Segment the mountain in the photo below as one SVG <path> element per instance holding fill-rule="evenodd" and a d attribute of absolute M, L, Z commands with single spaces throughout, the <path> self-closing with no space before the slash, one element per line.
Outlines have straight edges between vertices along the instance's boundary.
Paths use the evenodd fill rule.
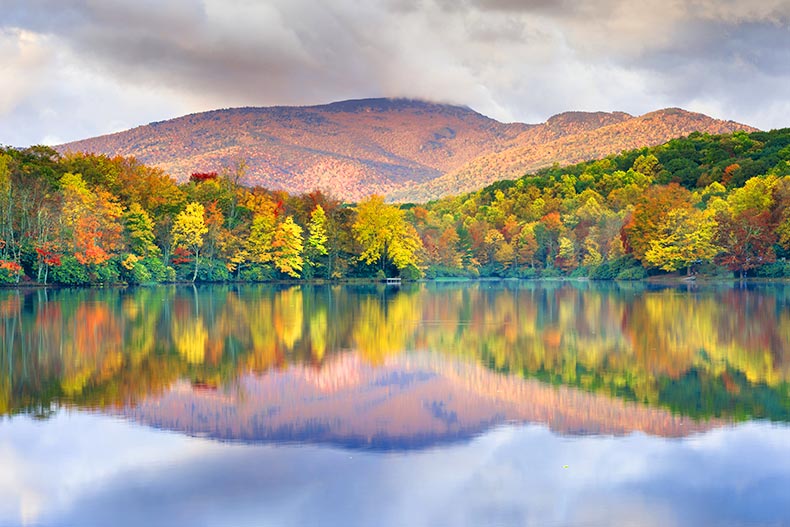
<path fill-rule="evenodd" d="M 356 352 L 350 351 L 333 359 L 319 369 L 309 365 L 294 365 L 284 370 L 271 370 L 261 375 L 244 375 L 229 389 L 213 390 L 180 381 L 164 392 L 120 409 L 119 414 L 128 419 L 157 428 L 226 441 L 250 443 L 323 443 L 352 448 L 383 450 L 410 450 L 470 439 L 494 427 L 509 423 L 537 423 L 563 435 L 597 434 L 622 435 L 638 432 L 665 437 L 682 437 L 725 425 L 723 420 L 696 421 L 667 410 L 562 386 L 554 386 L 535 380 L 493 372 L 480 364 L 455 361 L 424 352 L 388 357 L 383 364 L 371 365 Z"/>
<path fill-rule="evenodd" d="M 449 195 L 473 191 L 499 180 L 514 179 L 554 164 L 567 165 L 600 158 L 627 150 L 658 145 L 674 138 L 684 136 L 696 131 L 718 134 L 731 133 L 738 130 L 756 131 L 755 128 L 730 121 L 717 120 L 702 114 L 672 108 L 649 113 L 638 117 L 627 116 L 618 122 L 614 119 L 601 127 L 579 126 L 578 121 L 589 121 L 589 115 L 576 112 L 554 116 L 543 125 L 532 128 L 519 137 L 517 146 L 478 157 L 459 168 L 422 184 L 391 193 L 389 197 L 391 201 L 408 201 L 423 202 Z M 546 133 L 543 129 L 568 131 L 563 134 Z"/>
<path fill-rule="evenodd" d="M 307 107 L 236 108 L 204 112 L 155 123 L 116 133 L 58 146 L 60 152 L 80 151 L 129 156 L 159 167 L 182 182 L 193 172 L 219 171 L 242 160 L 247 164 L 245 183 L 298 193 L 321 189 L 345 200 L 356 200 L 378 192 L 403 201 L 423 200 L 480 187 L 495 180 L 520 176 L 523 172 L 557 163 L 575 162 L 618 152 L 624 149 L 652 145 L 695 131 L 722 133 L 740 129 L 754 130 L 747 126 L 675 109 L 659 111 L 639 117 L 620 112 L 570 112 L 554 116 L 543 124 L 502 123 L 464 107 L 404 99 L 364 99 Z"/>

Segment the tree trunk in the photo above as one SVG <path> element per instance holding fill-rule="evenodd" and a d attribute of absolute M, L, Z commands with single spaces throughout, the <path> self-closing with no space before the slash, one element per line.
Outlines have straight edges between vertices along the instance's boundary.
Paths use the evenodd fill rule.
<path fill-rule="evenodd" d="M 196 280 L 197 275 L 198 271 L 199 260 L 198 259 L 199 251 L 195 251 L 195 264 L 194 271 L 192 279 L 193 284 Z"/>

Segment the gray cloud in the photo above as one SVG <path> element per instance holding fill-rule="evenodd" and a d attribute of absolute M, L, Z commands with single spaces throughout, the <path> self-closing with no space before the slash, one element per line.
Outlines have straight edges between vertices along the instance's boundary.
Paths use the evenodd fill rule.
<path fill-rule="evenodd" d="M 668 106 L 680 106 L 768 128 L 788 125 L 790 70 L 790 0 L 767 0 L 758 4 L 724 0 L 665 1 L 583 0 L 576 2 L 537 0 L 391 0 L 378 2 L 283 0 L 172 0 L 165 3 L 152 0 L 3 0 L 0 46 L 5 61 L 0 67 L 0 143 L 25 144 L 47 140 L 71 140 L 195 111 L 242 105 L 309 104 L 369 96 L 402 96 L 465 104 L 501 120 L 539 121 L 564 110 L 622 110 L 637 114 Z"/>

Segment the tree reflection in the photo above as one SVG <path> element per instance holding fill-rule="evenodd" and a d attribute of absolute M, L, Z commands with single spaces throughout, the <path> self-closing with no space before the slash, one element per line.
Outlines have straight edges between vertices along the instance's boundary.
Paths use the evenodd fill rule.
<path fill-rule="evenodd" d="M 491 369 L 665 407 L 693 417 L 762 417 L 790 421 L 790 289 L 780 285 L 689 290 L 635 286 L 546 283 L 482 283 L 463 285 L 431 284 L 394 289 L 381 286 L 274 287 L 268 286 L 163 287 L 126 290 L 26 290 L 0 292 L 0 414 L 28 411 L 45 413 L 54 404 L 73 404 L 85 407 L 125 406 L 165 390 L 180 378 L 196 385 L 218 387 L 249 372 L 260 373 L 297 364 L 318 370 L 331 356 L 354 349 L 370 365 L 384 364 L 388 357 L 418 349 L 464 361 L 475 361 Z"/>

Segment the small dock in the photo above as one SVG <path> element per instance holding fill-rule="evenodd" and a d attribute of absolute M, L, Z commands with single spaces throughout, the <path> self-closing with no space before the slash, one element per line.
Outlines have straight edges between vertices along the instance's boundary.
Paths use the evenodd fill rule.
<path fill-rule="evenodd" d="M 386 285 L 401 285 L 401 279 L 402 278 L 399 277 L 395 278 L 386 278 L 384 281 Z"/>

